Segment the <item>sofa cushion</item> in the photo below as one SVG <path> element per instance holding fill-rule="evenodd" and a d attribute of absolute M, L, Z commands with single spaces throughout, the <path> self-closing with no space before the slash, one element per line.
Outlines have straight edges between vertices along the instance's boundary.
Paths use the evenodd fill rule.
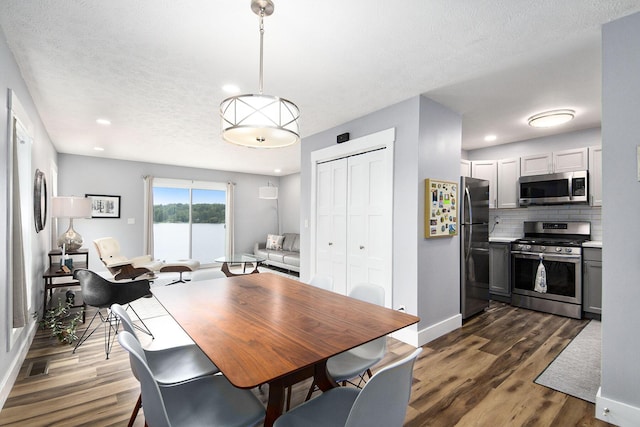
<path fill-rule="evenodd" d="M 268 259 L 275 262 L 284 263 L 284 255 L 285 253 L 281 251 L 269 251 L 268 255 Z"/>
<path fill-rule="evenodd" d="M 268 259 L 268 255 L 269 251 L 264 248 L 254 248 L 254 255 L 262 257 L 266 259 Z"/>
<path fill-rule="evenodd" d="M 293 251 L 293 249 L 292 248 L 297 235 L 296 233 L 285 233 L 284 236 L 283 247 L 281 248 L 285 251 Z"/>
<path fill-rule="evenodd" d="M 288 265 L 299 267 L 300 265 L 300 258 L 298 253 L 294 253 L 296 254 L 289 255 L 285 255 L 284 258 L 284 263 Z"/>
<path fill-rule="evenodd" d="M 300 236 L 299 234 L 295 234 L 295 238 L 293 244 L 290 251 L 298 253 L 300 252 Z"/>
<path fill-rule="evenodd" d="M 284 236 L 279 235 L 275 235 L 269 234 L 267 238 L 266 247 L 266 249 L 275 250 L 282 250 L 283 246 Z"/>

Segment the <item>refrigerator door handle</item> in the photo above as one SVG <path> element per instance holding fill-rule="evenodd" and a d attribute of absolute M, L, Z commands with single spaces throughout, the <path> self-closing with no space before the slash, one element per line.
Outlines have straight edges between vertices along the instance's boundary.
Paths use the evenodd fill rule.
<path fill-rule="evenodd" d="M 466 205 L 468 209 L 469 213 L 469 224 L 473 224 L 473 216 L 472 212 L 471 199 L 468 187 L 465 185 L 465 197 L 467 202 Z M 467 261 L 470 255 L 471 246 L 473 230 L 473 226 L 464 227 L 469 230 L 469 235 L 467 243 L 466 254 L 465 261 Z"/>

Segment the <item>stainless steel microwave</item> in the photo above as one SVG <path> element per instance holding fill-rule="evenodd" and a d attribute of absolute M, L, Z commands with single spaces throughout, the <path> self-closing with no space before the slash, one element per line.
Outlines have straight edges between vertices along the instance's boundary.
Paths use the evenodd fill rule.
<path fill-rule="evenodd" d="M 588 203 L 588 171 L 576 171 L 569 172 L 520 177 L 518 185 L 520 206 L 581 203 L 585 204 Z"/>

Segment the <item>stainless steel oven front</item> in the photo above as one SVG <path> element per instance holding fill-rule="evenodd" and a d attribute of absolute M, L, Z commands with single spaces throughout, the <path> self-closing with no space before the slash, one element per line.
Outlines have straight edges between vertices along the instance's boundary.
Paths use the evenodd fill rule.
<path fill-rule="evenodd" d="M 518 306 L 579 319 L 582 315 L 582 254 L 581 247 L 559 246 L 533 246 L 513 243 L 511 252 L 512 262 L 512 304 Z M 536 276 L 541 257 L 546 273 L 547 293 L 541 293 L 534 290 Z"/>

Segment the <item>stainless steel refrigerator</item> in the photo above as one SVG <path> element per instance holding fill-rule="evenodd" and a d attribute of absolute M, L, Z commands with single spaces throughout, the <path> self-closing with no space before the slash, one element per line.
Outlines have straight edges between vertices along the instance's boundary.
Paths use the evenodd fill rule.
<path fill-rule="evenodd" d="M 460 270 L 461 276 L 461 308 L 462 318 L 466 319 L 473 315 L 482 311 L 489 306 L 489 241 L 488 237 L 489 217 L 489 181 L 467 177 L 461 177 L 460 193 L 460 220 L 461 266 Z"/>

